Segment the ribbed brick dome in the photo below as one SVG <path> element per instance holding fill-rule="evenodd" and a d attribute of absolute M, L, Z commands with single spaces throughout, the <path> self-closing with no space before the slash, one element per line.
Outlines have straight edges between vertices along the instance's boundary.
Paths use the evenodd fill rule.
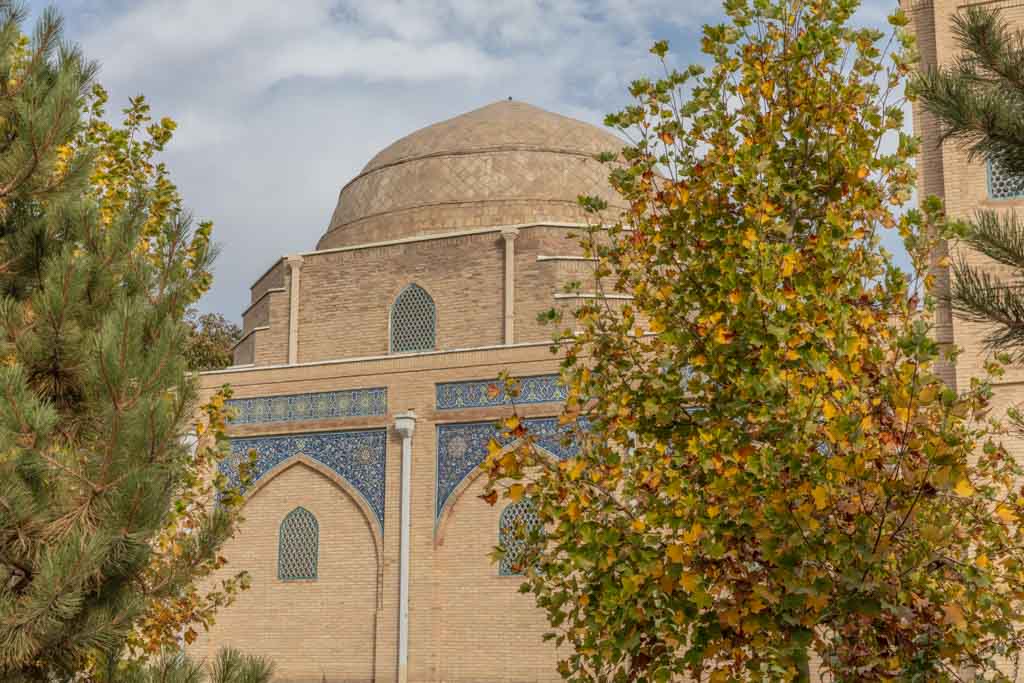
<path fill-rule="evenodd" d="M 558 223 L 582 221 L 576 198 L 582 194 L 597 194 L 616 204 L 617 197 L 607 183 L 608 168 L 593 158 L 602 151 L 617 151 L 624 144 L 618 137 L 597 127 L 520 102 L 501 101 L 427 127 L 397 141 L 373 157 L 359 175 L 343 187 L 328 229 L 317 245 L 320 249 L 396 239 L 417 235 L 487 226 L 551 222 Z"/>

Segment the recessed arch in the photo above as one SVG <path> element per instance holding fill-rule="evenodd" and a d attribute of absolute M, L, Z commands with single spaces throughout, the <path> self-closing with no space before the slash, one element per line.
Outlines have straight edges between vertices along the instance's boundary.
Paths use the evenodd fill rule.
<path fill-rule="evenodd" d="M 373 541 L 378 579 L 378 594 L 381 583 L 379 579 L 382 571 L 382 534 L 375 513 L 360 492 L 349 482 L 329 467 L 303 454 L 297 454 L 285 460 L 269 470 L 244 493 L 245 504 L 279 476 L 294 467 L 300 466 L 305 467 L 324 477 L 338 488 L 348 499 L 352 501 L 360 512 L 367 529 Z"/>
<path fill-rule="evenodd" d="M 465 494 L 484 473 L 478 466 L 463 478 L 447 498 L 435 523 L 434 540 L 435 546 L 440 546 L 444 544 L 445 530 L 457 504 Z M 553 462 L 559 461 L 558 456 L 550 451 L 535 443 L 534 446 L 538 453 Z M 522 439 L 518 439 L 501 450 L 500 455 L 517 447 L 522 443 Z"/>
<path fill-rule="evenodd" d="M 389 352 L 394 353 L 411 353 L 437 350 L 436 332 L 437 328 L 437 314 L 435 302 L 425 288 L 413 283 L 406 286 L 396 297 L 390 308 L 389 319 Z"/>

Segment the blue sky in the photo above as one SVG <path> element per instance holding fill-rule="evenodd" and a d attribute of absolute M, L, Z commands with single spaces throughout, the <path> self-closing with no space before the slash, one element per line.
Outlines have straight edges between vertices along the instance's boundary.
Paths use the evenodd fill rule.
<path fill-rule="evenodd" d="M 668 39 L 679 65 L 699 60 L 700 25 L 721 18 L 720 4 L 714 0 L 198 0 L 30 0 L 32 12 L 53 3 L 66 18 L 66 34 L 102 65 L 100 79 L 111 93 L 111 111 L 135 94 L 146 94 L 156 116 L 170 116 L 180 124 L 165 158 L 190 210 L 199 218 L 211 219 L 223 251 L 216 268 L 215 284 L 200 306 L 238 320 L 249 299 L 248 287 L 279 255 L 312 249 L 327 225 L 341 187 L 381 148 L 418 128 L 509 96 L 596 124 L 627 101 L 626 87 L 633 78 L 656 73 L 657 65 L 647 51 L 654 39 Z M 882 27 L 896 0 L 866 0 L 857 15 L 857 22 Z"/>

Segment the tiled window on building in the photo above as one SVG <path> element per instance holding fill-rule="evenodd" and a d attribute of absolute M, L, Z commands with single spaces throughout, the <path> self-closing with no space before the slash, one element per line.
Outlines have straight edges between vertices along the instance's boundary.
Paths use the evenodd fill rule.
<path fill-rule="evenodd" d="M 407 287 L 398 295 L 391 309 L 391 326 L 390 339 L 391 351 L 395 353 L 426 351 L 434 350 L 436 342 L 436 308 L 433 300 L 427 292 L 417 285 L 413 284 Z"/>
<path fill-rule="evenodd" d="M 525 550 L 527 539 L 532 531 L 540 527 L 540 523 L 534 504 L 528 498 L 510 504 L 503 510 L 499 520 L 499 545 L 505 549 L 505 555 L 499 563 L 499 574 L 503 576 L 511 576 L 522 574 L 522 556 Z"/>
<path fill-rule="evenodd" d="M 988 167 L 988 174 L 989 196 L 993 199 L 1007 199 L 1024 198 L 1024 177 L 1012 175 L 998 163 L 989 160 Z"/>
<path fill-rule="evenodd" d="M 317 579 L 319 530 L 316 517 L 310 511 L 298 506 L 286 516 L 280 527 L 278 569 L 278 578 L 284 581 Z"/>

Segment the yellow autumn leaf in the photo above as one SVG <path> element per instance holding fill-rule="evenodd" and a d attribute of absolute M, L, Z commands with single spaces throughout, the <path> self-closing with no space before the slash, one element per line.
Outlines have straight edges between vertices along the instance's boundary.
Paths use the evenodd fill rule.
<path fill-rule="evenodd" d="M 996 508 L 995 513 L 999 518 L 1008 523 L 1016 522 L 1018 518 L 1016 514 L 1006 506 L 1001 505 Z"/>
<path fill-rule="evenodd" d="M 718 505 L 713 505 L 706 508 L 706 512 L 709 517 L 713 519 L 719 515 L 720 509 Z"/>
<path fill-rule="evenodd" d="M 585 461 L 577 459 L 573 461 L 573 463 L 569 469 L 569 474 L 570 480 L 575 481 L 579 479 L 586 465 Z"/>
<path fill-rule="evenodd" d="M 675 563 L 682 563 L 685 556 L 685 549 L 683 545 L 679 544 L 675 544 L 668 546 L 666 553 L 670 560 Z"/>
<path fill-rule="evenodd" d="M 781 270 L 783 277 L 790 277 L 793 273 L 796 262 L 796 256 L 792 254 L 786 254 L 782 260 L 782 268 Z"/>
<path fill-rule="evenodd" d="M 690 572 L 684 572 L 679 579 L 679 584 L 689 593 L 693 593 L 699 584 L 700 578 L 696 573 Z"/>
<path fill-rule="evenodd" d="M 957 483 L 954 490 L 957 495 L 964 498 L 972 496 L 975 491 L 973 487 L 968 480 L 969 479 L 964 478 Z"/>
<path fill-rule="evenodd" d="M 525 491 L 525 486 L 517 483 L 510 486 L 508 490 L 508 494 L 511 500 L 515 502 L 519 501 L 523 498 Z"/>
<path fill-rule="evenodd" d="M 832 401 L 826 400 L 823 405 L 822 411 L 824 415 L 827 420 L 831 420 L 837 415 L 838 411 L 835 405 Z"/>
<path fill-rule="evenodd" d="M 631 527 L 633 531 L 638 533 L 642 532 L 646 529 L 646 525 L 645 521 L 641 518 L 637 518 L 631 523 Z"/>
<path fill-rule="evenodd" d="M 656 319 L 652 319 L 649 324 L 649 328 L 651 332 L 655 334 L 659 334 L 665 331 L 665 326 L 660 320 Z"/>
<path fill-rule="evenodd" d="M 817 511 L 824 510 L 828 504 L 828 491 L 824 486 L 820 484 L 813 489 L 812 493 Z"/>
<path fill-rule="evenodd" d="M 684 534 L 684 542 L 687 544 L 692 544 L 699 540 L 703 534 L 703 527 L 699 522 L 695 522 L 689 531 Z"/>
<path fill-rule="evenodd" d="M 989 557 L 988 559 L 987 554 L 982 553 L 976 557 L 975 561 L 975 565 L 982 569 L 986 569 L 990 564 Z"/>
<path fill-rule="evenodd" d="M 728 296 L 730 302 L 735 305 L 740 303 L 741 299 L 741 292 L 738 290 L 733 290 Z"/>

